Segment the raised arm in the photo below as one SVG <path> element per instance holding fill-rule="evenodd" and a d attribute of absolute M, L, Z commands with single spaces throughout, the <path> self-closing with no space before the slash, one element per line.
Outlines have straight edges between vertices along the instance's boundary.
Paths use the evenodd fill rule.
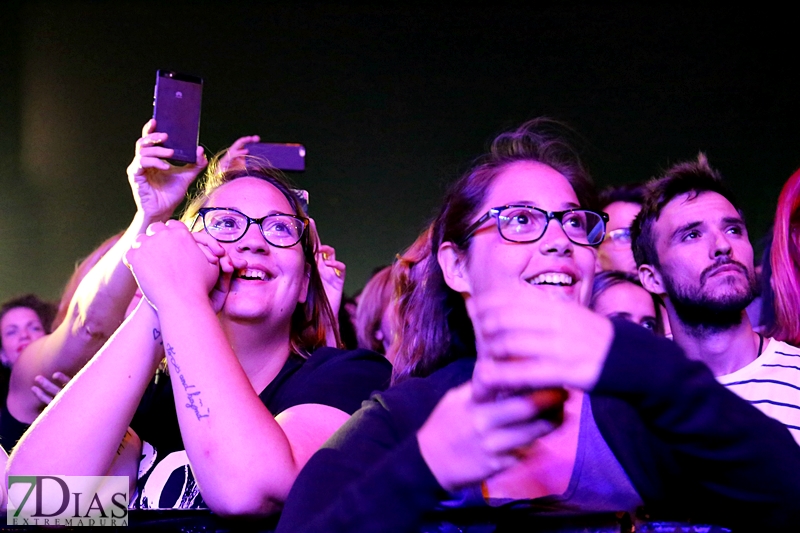
<path fill-rule="evenodd" d="M 143 234 L 150 223 L 167 220 L 184 197 L 189 185 L 206 165 L 206 160 L 199 146 L 196 164 L 182 167 L 171 166 L 164 159 L 172 155 L 172 150 L 158 145 L 166 139 L 166 134 L 156 132 L 155 120 L 151 120 L 143 127 L 142 136 L 137 142 L 135 156 L 127 171 L 137 210 L 131 223 L 117 243 L 101 258 L 80 283 L 69 306 L 65 319 L 54 332 L 32 343 L 20 356 L 12 372 L 8 400 L 8 408 L 12 415 L 22 422 L 31 423 L 45 406 L 32 391 L 36 375 L 51 376 L 57 371 L 73 376 L 108 339 L 121 323 L 136 289 L 136 283 L 122 260 L 124 254 L 130 247 L 137 235 Z"/>

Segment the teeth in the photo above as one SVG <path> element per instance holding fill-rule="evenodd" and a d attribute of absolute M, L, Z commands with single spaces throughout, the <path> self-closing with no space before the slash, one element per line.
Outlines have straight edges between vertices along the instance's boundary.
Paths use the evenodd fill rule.
<path fill-rule="evenodd" d="M 571 275 L 564 273 L 543 273 L 530 280 L 530 283 L 536 285 L 544 284 L 553 285 L 572 285 L 574 281 Z"/>
<path fill-rule="evenodd" d="M 252 279 L 265 280 L 267 276 L 265 271 L 260 270 L 256 269 L 245 269 L 238 272 L 238 277 L 248 279 Z"/>

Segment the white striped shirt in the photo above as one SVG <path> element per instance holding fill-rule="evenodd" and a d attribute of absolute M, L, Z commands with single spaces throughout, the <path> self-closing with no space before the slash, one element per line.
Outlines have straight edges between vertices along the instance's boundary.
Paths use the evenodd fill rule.
<path fill-rule="evenodd" d="M 788 427 L 796 442 L 800 445 L 800 349 L 774 339 L 766 339 L 766 348 L 758 358 L 746 366 L 732 373 L 716 378 L 725 386 L 769 416 L 778 420 Z"/>

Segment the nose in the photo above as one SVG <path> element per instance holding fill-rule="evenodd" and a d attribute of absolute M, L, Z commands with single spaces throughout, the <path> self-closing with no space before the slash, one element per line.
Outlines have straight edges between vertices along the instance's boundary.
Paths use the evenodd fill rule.
<path fill-rule="evenodd" d="M 712 249 L 712 258 L 715 258 L 731 254 L 732 247 L 729 239 L 727 233 L 717 230 L 714 235 L 714 239 Z"/>
<path fill-rule="evenodd" d="M 565 233 L 561 224 L 557 219 L 550 219 L 546 228 L 545 233 L 539 242 L 540 250 L 542 254 L 572 255 L 574 249 L 574 244 L 568 238 Z"/>
<path fill-rule="evenodd" d="M 261 232 L 261 230 L 258 224 L 250 224 L 247 230 L 240 240 L 236 242 L 236 250 L 239 252 L 243 252 L 248 251 L 254 253 L 268 253 L 270 246 L 266 241 Z"/>

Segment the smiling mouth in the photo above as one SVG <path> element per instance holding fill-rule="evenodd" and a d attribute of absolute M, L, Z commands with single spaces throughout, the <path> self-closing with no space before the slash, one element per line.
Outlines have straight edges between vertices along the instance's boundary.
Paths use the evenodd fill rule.
<path fill-rule="evenodd" d="M 272 279 L 272 276 L 269 276 L 267 272 L 263 270 L 251 268 L 241 269 L 236 270 L 234 277 L 237 279 L 263 281 Z"/>
<path fill-rule="evenodd" d="M 528 281 L 531 285 L 540 285 L 563 286 L 571 286 L 575 284 L 575 279 L 571 275 L 564 273 L 551 272 L 540 274 Z"/>

